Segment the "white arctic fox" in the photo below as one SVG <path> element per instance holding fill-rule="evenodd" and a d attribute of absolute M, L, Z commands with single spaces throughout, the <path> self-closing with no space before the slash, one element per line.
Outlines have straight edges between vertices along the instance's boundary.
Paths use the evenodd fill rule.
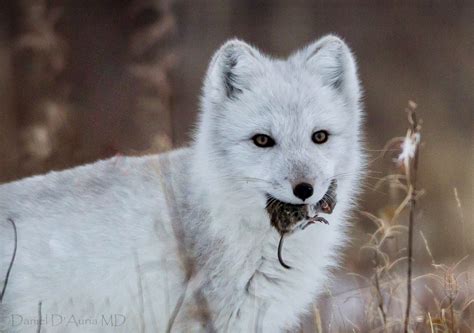
<path fill-rule="evenodd" d="M 362 150 L 360 91 L 354 59 L 347 45 L 337 37 L 327 36 L 282 60 L 271 58 L 240 40 L 230 40 L 218 50 L 211 61 L 204 83 L 200 118 L 194 141 L 190 147 L 155 156 L 114 158 L 60 172 L 53 172 L 0 186 L 0 288 L 4 283 L 15 242 L 14 224 L 17 231 L 17 251 L 1 306 L 0 331 L 41 332 L 186 332 L 206 331 L 227 332 L 276 332 L 298 327 L 301 317 L 329 281 L 329 270 L 338 263 L 340 247 L 346 243 L 347 217 L 358 191 L 364 162 Z M 329 224 L 316 223 L 306 228 L 297 228 L 286 235 L 280 262 L 277 253 L 280 234 L 270 221 L 267 204 L 294 207 L 315 207 L 335 181 L 337 205 L 332 214 L 319 213 Z"/>

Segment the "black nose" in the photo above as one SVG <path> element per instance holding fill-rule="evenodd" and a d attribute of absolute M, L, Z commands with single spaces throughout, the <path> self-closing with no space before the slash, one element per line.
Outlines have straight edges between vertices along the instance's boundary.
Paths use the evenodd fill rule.
<path fill-rule="evenodd" d="M 313 187 L 311 184 L 305 183 L 299 183 L 294 187 L 293 192 L 295 196 L 303 200 L 303 201 L 308 198 L 312 196 L 313 192 Z"/>

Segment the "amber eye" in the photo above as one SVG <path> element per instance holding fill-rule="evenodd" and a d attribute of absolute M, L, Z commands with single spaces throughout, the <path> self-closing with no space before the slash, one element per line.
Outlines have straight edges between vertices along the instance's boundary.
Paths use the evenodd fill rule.
<path fill-rule="evenodd" d="M 253 143 L 257 146 L 263 148 L 267 148 L 271 147 L 275 145 L 275 141 L 269 136 L 264 134 L 257 134 L 252 137 L 252 139 Z"/>
<path fill-rule="evenodd" d="M 321 131 L 316 131 L 312 136 L 312 141 L 317 144 L 322 144 L 326 142 L 328 140 L 329 134 L 328 132 L 324 130 L 319 130 Z"/>

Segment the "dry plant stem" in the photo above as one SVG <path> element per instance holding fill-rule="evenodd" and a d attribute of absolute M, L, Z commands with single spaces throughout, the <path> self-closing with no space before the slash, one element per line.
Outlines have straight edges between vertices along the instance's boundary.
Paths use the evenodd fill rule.
<path fill-rule="evenodd" d="M 409 222 L 408 245 L 408 258 L 407 281 L 407 296 L 405 316 L 404 331 L 406 333 L 408 333 L 408 328 L 410 317 L 412 286 L 411 284 L 412 280 L 412 271 L 413 249 L 413 227 L 414 221 L 415 201 L 412 197 L 411 201 Z M 412 195 L 413 197 L 413 192 Z"/>
<path fill-rule="evenodd" d="M 451 320 L 451 328 L 450 328 L 452 332 L 455 332 L 456 323 L 455 322 L 454 305 L 454 301 L 453 297 L 450 296 L 449 299 L 449 304 Z"/>
<path fill-rule="evenodd" d="M 461 201 L 456 187 L 454 187 L 454 195 L 456 202 L 457 208 L 459 213 L 459 217 L 461 225 L 462 235 L 462 247 L 463 255 L 467 255 L 468 253 L 466 243 L 466 235 L 465 228 L 464 215 L 463 213 Z"/>
<path fill-rule="evenodd" d="M 39 333 L 41 332 L 42 322 L 42 304 L 41 300 L 38 304 L 38 318 L 37 333 Z"/>
<path fill-rule="evenodd" d="M 407 281 L 407 296 L 404 327 L 404 332 L 408 333 L 408 328 L 410 319 L 410 315 L 412 295 L 412 272 L 413 250 L 413 232 L 415 219 L 416 201 L 416 186 L 418 166 L 418 160 L 419 150 L 417 145 L 416 148 L 413 163 L 413 168 L 411 173 L 408 167 L 406 171 L 409 182 L 410 204 L 409 220 L 408 241 L 408 258 Z M 412 128 L 412 133 L 418 133 L 418 122 L 414 110 L 411 110 L 409 115 Z"/>
<path fill-rule="evenodd" d="M 172 223 L 172 230 L 176 241 L 178 245 L 178 253 L 183 265 L 185 269 L 185 279 L 182 293 L 177 301 L 167 325 L 166 332 L 172 332 L 173 326 L 184 303 L 184 301 L 189 290 L 189 284 L 197 271 L 194 259 L 189 254 L 185 246 L 185 234 L 183 225 L 179 223 Z M 170 165 L 169 160 L 165 159 L 161 163 L 157 170 L 160 175 L 161 183 L 165 196 L 166 203 L 170 210 L 170 215 L 173 221 L 182 221 L 183 219 L 176 206 L 176 197 L 172 186 L 163 182 L 164 176 L 168 171 L 169 173 Z M 206 299 L 202 293 L 202 291 L 199 287 L 197 290 L 191 290 L 193 297 L 200 306 L 200 320 L 208 332 L 215 332 L 214 325 L 210 313 L 209 306 Z"/>
<path fill-rule="evenodd" d="M 384 301 L 382 293 L 380 286 L 379 277 L 379 270 L 378 272 L 379 261 L 377 255 L 377 253 L 374 253 L 375 272 L 374 276 L 375 282 L 376 292 L 377 290 L 378 305 L 380 312 L 382 316 L 383 324 L 383 329 L 385 332 L 386 328 L 387 321 L 386 314 L 384 308 Z"/>
<path fill-rule="evenodd" d="M 17 247 L 17 231 L 15 223 L 10 217 L 8 220 L 12 225 L 14 234 L 14 244 L 12 256 L 7 272 L 5 278 L 4 285 L 2 291 L 0 295 L 0 303 L 2 303 L 6 290 L 8 283 L 10 274 L 16 257 Z"/>
<path fill-rule="evenodd" d="M 376 272 L 375 277 L 375 284 L 378 296 L 378 306 L 382 316 L 383 322 L 383 329 L 385 332 L 387 321 L 386 314 L 384 308 L 384 303 L 383 296 L 381 290 L 379 281 L 378 272 Z"/>
<path fill-rule="evenodd" d="M 462 247 L 463 255 L 469 255 L 467 248 L 466 241 L 467 237 L 466 237 L 464 216 L 462 208 L 462 204 L 456 187 L 454 187 L 454 194 L 461 224 L 462 236 Z M 473 313 L 471 308 L 470 306 L 467 310 L 467 317 L 471 323 L 474 323 Z M 470 281 L 470 274 L 469 270 L 466 274 L 466 277 L 467 281 Z"/>
<path fill-rule="evenodd" d="M 179 312 L 183 304 L 189 284 L 188 282 L 184 285 L 184 289 L 174 308 L 167 325 L 166 331 L 167 333 L 171 333 L 174 323 Z"/>
<path fill-rule="evenodd" d="M 320 312 L 318 308 L 314 306 L 314 317 L 315 321 L 316 331 L 315 333 L 321 333 L 323 332 L 322 327 L 321 317 Z"/>
<path fill-rule="evenodd" d="M 138 256 L 136 249 L 133 251 L 135 263 L 135 268 L 137 275 L 137 288 L 139 292 L 140 296 L 139 303 L 139 311 L 141 315 L 140 329 L 140 333 L 144 333 L 145 331 L 144 312 L 145 314 L 144 299 L 143 286 L 141 276 L 142 278 L 142 274 L 140 268 Z"/>

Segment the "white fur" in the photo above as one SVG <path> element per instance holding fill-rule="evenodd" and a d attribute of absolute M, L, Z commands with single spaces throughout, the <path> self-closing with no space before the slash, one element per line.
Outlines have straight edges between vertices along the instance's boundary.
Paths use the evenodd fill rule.
<path fill-rule="evenodd" d="M 39 300 L 44 320 L 43 332 L 164 332 L 175 308 L 180 308 L 172 330 L 176 332 L 214 330 L 221 332 L 249 332 L 257 328 L 264 332 L 275 332 L 297 327 L 302 315 L 325 287 L 331 267 L 337 265 L 340 247 L 346 242 L 347 216 L 358 191 L 363 163 L 360 125 L 361 121 L 360 92 L 354 60 L 346 44 L 336 37 L 327 36 L 283 60 L 270 58 L 242 41 L 232 40 L 221 47 L 212 59 L 203 89 L 202 109 L 194 143 L 190 147 L 166 154 L 136 158 L 118 157 L 65 171 L 34 177 L 0 186 L 0 280 L 5 276 L 13 245 L 11 218 L 18 228 L 18 251 L 0 312 L 5 331 L 36 331 L 36 324 L 23 321 L 37 319 Z M 292 186 L 301 181 L 313 183 L 316 191 L 307 201 L 314 204 L 321 199 L 333 178 L 338 180 L 337 205 L 332 215 L 325 216 L 331 225 L 317 224 L 286 237 L 283 256 L 292 269 L 284 269 L 277 260 L 278 232 L 271 227 L 265 208 L 267 193 L 284 202 L 302 203 L 292 192 Z M 257 132 L 271 135 L 277 143 L 273 148 L 256 148 L 251 139 Z M 102 315 L 106 318 L 112 314 L 124 315 L 125 324 L 112 328 L 103 326 Z M 315 145 L 311 139 L 312 132 L 323 129 L 331 132 L 327 144 Z M 182 296 L 183 300 L 181 307 L 176 306 Z"/>

